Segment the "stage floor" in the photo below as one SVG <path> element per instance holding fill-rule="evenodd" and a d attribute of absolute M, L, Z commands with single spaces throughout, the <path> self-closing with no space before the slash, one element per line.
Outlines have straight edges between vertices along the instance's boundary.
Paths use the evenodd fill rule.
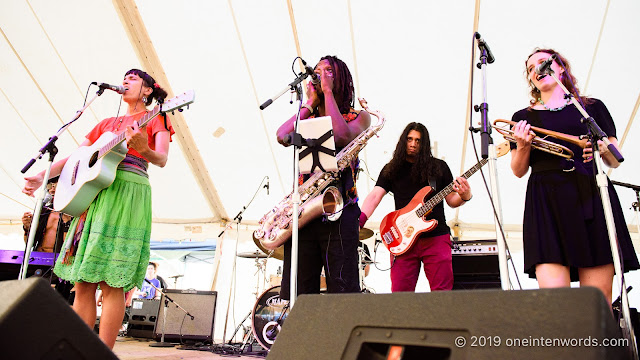
<path fill-rule="evenodd" d="M 181 345 L 174 347 L 163 348 L 157 347 L 151 347 L 148 345 L 156 341 L 126 337 L 118 337 L 117 341 L 114 348 L 114 353 L 122 360 L 144 360 L 148 359 L 158 360 L 181 359 L 223 359 L 231 357 L 238 359 L 264 359 L 266 355 L 250 354 L 245 353 L 241 355 L 234 354 L 230 351 L 228 355 L 215 353 L 211 350 L 207 351 L 195 350 L 182 350 L 177 348 Z"/>

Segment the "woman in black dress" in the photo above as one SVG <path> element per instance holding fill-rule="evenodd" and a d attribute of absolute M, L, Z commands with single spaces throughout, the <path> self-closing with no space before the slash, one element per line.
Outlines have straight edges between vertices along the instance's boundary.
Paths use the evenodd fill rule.
<path fill-rule="evenodd" d="M 614 269 L 602 204 L 595 181 L 592 149 L 589 145 L 585 149 L 562 141 L 554 141 L 571 149 L 574 153 L 573 162 L 535 149 L 530 146 L 535 135 L 531 130 L 531 126 L 577 136 L 587 134 L 587 127 L 580 122 L 582 115 L 564 94 L 563 90 L 550 75 L 537 75 L 534 68 L 554 54 L 558 57 L 551 65 L 551 69 L 573 96 L 581 102 L 589 115 L 595 119 L 613 145 L 618 147 L 614 122 L 605 105 L 598 99 L 581 97 L 568 61 L 552 49 L 537 49 L 526 60 L 526 77 L 530 85 L 532 98 L 530 106 L 515 113 L 511 120 L 517 123 L 513 129 L 516 143 L 512 145 L 511 169 L 517 177 L 523 177 L 532 168 L 527 188 L 523 228 L 525 271 L 533 278 L 537 278 L 540 288 L 569 287 L 571 281 L 580 281 L 581 286 L 593 286 L 599 288 L 611 303 Z M 624 272 L 640 268 L 626 225 L 618 197 L 610 181 L 608 187 L 615 220 L 619 246 L 622 252 Z M 604 164 L 615 169 L 619 164 L 603 143 L 599 142 L 599 148 Z"/>

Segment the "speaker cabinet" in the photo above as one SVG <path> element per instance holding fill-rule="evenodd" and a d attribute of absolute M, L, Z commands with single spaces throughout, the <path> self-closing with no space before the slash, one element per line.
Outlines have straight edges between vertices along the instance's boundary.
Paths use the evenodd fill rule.
<path fill-rule="evenodd" d="M 390 353 L 404 352 L 402 359 L 573 359 L 584 360 L 629 358 L 625 342 L 620 333 L 602 293 L 594 288 L 567 288 L 517 291 L 483 290 L 421 293 L 300 295 L 268 355 L 268 359 L 387 359 Z M 619 346 L 593 346 L 604 339 L 613 339 Z"/>
<path fill-rule="evenodd" d="M 170 299 L 174 301 L 168 303 L 165 326 L 164 316 L 165 294 L 161 297 L 156 325 L 154 331 L 154 336 L 156 340 L 160 340 L 164 326 L 165 341 L 172 341 L 189 340 L 207 342 L 213 342 L 214 322 L 217 292 L 213 291 L 179 290 L 177 289 L 168 289 L 164 291 Z M 177 304 L 194 316 L 193 320 L 174 304 Z"/>
<path fill-rule="evenodd" d="M 498 255 L 490 254 L 482 254 L 470 255 L 467 254 L 463 255 L 452 255 L 452 264 L 454 279 L 453 290 L 460 290 L 487 289 L 496 288 L 501 288 L 501 283 L 499 270 Z"/>
<path fill-rule="evenodd" d="M 127 335 L 132 337 L 147 338 L 154 338 L 154 331 L 160 306 L 160 300 L 154 299 L 133 299 L 130 309 L 127 331 Z"/>
<path fill-rule="evenodd" d="M 114 353 L 103 343 L 62 298 L 50 286 L 48 282 L 40 278 L 32 278 L 24 280 L 1 281 L 0 286 L 0 358 L 7 359 L 117 359 Z"/>

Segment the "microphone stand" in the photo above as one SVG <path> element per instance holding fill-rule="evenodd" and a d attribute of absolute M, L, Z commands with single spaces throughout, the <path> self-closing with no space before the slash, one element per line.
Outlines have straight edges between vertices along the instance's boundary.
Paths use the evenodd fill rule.
<path fill-rule="evenodd" d="M 163 317 L 163 321 L 161 337 L 161 341 L 159 342 L 149 344 L 150 347 L 174 347 L 174 344 L 165 341 L 166 316 L 169 302 L 172 302 L 175 306 L 183 311 L 188 316 L 194 321 L 194 316 L 192 315 L 172 299 L 164 292 L 159 288 L 152 284 L 149 280 L 145 278 L 145 281 L 151 285 L 157 292 L 161 293 L 164 297 Z"/>
<path fill-rule="evenodd" d="M 299 154 L 301 146 L 297 141 L 291 142 L 294 147 L 294 186 L 292 196 L 293 209 L 292 212 L 292 242 L 290 268 L 290 299 L 289 301 L 290 307 L 293 307 L 297 294 L 297 279 L 298 257 L 298 227 L 300 199 L 298 178 L 299 180 Z M 262 111 L 276 99 L 289 90 L 296 92 L 296 98 L 298 102 L 298 109 L 294 126 L 294 139 L 302 138 L 297 132 L 300 119 L 300 110 L 302 106 L 302 93 L 301 82 L 310 75 L 305 72 L 301 72 L 296 79 L 292 82 L 282 91 L 272 98 L 263 103 L 260 107 Z"/>
<path fill-rule="evenodd" d="M 22 263 L 18 279 L 21 280 L 26 278 L 27 270 L 31 253 L 42 208 L 43 201 L 45 197 L 46 185 L 50 177 L 50 173 L 55 157 L 59 153 L 55 143 L 71 124 L 80 118 L 80 117 L 93 101 L 105 91 L 102 88 L 97 91 L 95 96 L 79 110 L 76 113 L 72 120 L 62 126 L 55 135 L 49 138 L 48 142 L 38 151 L 37 155 L 30 159 L 28 163 L 22 168 L 21 173 L 26 173 L 37 160 L 42 158 L 47 152 L 49 156 L 43 180 L 43 187 L 38 191 L 38 195 L 36 199 L 36 206 L 34 210 L 30 229 L 34 229 L 29 234 L 25 249 Z"/>
<path fill-rule="evenodd" d="M 504 233 L 501 229 L 501 225 L 503 221 L 497 174 L 497 153 L 495 145 L 491 136 L 491 126 L 488 117 L 486 70 L 489 48 L 484 41 L 480 41 L 480 37 L 477 32 L 475 35 L 480 53 L 480 62 L 476 65 L 481 69 L 482 77 L 482 82 L 483 102 L 479 105 L 474 105 L 474 110 L 481 113 L 481 127 L 478 129 L 471 127 L 471 132 L 481 132 L 481 150 L 482 158 L 488 158 L 489 172 L 491 191 L 490 197 L 492 198 L 493 207 L 495 212 L 494 219 L 498 252 L 499 268 L 502 290 L 511 290 L 511 285 L 507 261 L 506 246 L 506 240 L 504 237 Z"/>
<path fill-rule="evenodd" d="M 639 234 L 640 232 L 640 223 L 638 223 L 638 219 L 640 219 L 640 186 L 621 182 L 611 180 L 611 182 L 615 185 L 626 187 L 631 189 L 635 191 L 636 197 L 636 201 L 632 203 L 631 208 L 635 212 L 636 218 L 636 224 L 638 232 Z"/>
<path fill-rule="evenodd" d="M 580 121 L 588 127 L 588 136 L 593 148 L 593 160 L 596 171 L 595 179 L 600 195 L 605 217 L 615 273 L 618 278 L 621 291 L 621 305 L 624 322 L 620 325 L 625 336 L 630 341 L 630 349 L 634 358 L 638 358 L 638 351 L 633 326 L 631 322 L 627 291 L 621 264 L 621 258 L 618 249 L 617 237 L 615 223 L 608 188 L 608 178 L 602 168 L 602 159 L 597 141 L 601 140 L 607 145 L 609 150 L 618 162 L 623 162 L 624 159 L 597 124 L 588 114 L 578 101 L 567 89 L 557 77 L 549 66 L 546 71 L 564 91 L 565 95 L 584 117 Z"/>
<path fill-rule="evenodd" d="M 263 187 L 262 185 L 267 177 L 266 175 L 262 180 L 258 187 L 253 196 L 247 205 L 245 205 L 233 219 L 233 221 L 236 221 L 237 228 L 238 230 L 242 219 L 243 214 L 250 205 L 251 205 L 257 194 Z M 231 297 L 231 285 L 230 287 L 229 296 L 227 305 L 227 309 L 225 319 L 225 323 L 223 331 L 223 345 L 226 341 L 226 333 L 228 321 L 230 307 Z M 238 245 L 238 241 L 236 241 L 234 253 L 234 264 L 232 270 L 232 286 L 236 275 L 236 257 Z M 221 237 L 231 226 L 227 226 L 217 237 Z M 230 343 L 237 332 L 237 328 L 229 341 Z"/>

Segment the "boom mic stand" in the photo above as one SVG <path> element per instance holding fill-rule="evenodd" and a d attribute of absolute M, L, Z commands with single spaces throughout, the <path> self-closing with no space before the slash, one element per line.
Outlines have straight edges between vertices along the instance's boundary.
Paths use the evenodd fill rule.
<path fill-rule="evenodd" d="M 232 283 L 230 287 L 229 296 L 227 305 L 227 309 L 225 319 L 225 323 L 223 331 L 223 345 L 226 341 L 226 333 L 229 315 L 230 306 L 231 300 L 231 287 L 234 286 L 234 292 L 235 288 L 234 282 L 236 275 L 236 266 L 238 243 L 240 241 L 236 241 L 234 253 L 234 261 L 232 271 Z M 240 224 L 242 220 L 243 214 L 250 205 L 251 205 L 257 194 L 263 187 L 263 184 L 266 178 L 268 180 L 266 175 L 262 180 L 250 201 L 239 212 L 232 220 L 236 222 L 238 230 Z M 227 226 L 217 237 L 221 237 L 231 226 Z M 231 342 L 238 330 L 238 327 L 229 340 Z M 250 313 L 245 319 L 250 316 Z"/>
<path fill-rule="evenodd" d="M 611 182 L 615 185 L 626 187 L 631 189 L 635 191 L 636 199 L 636 201 L 632 203 L 631 208 L 635 212 L 637 228 L 638 228 L 638 233 L 640 233 L 640 222 L 639 224 L 640 216 L 640 186 L 621 182 L 611 180 Z"/>
<path fill-rule="evenodd" d="M 297 294 L 297 279 L 298 257 L 298 227 L 300 199 L 298 179 L 300 174 L 299 169 L 299 159 L 300 145 L 294 144 L 294 186 L 292 196 L 293 207 L 292 214 L 292 242 L 290 268 L 290 299 L 289 301 L 290 307 L 293 307 Z M 302 93 L 301 82 L 310 75 L 306 72 L 300 72 L 296 79 L 274 97 L 268 100 L 261 105 L 259 109 L 263 110 L 275 100 L 289 90 L 296 92 L 296 96 L 298 103 L 298 108 L 294 128 L 294 138 L 298 138 L 298 125 L 300 118 L 300 110 L 302 106 Z"/>
<path fill-rule="evenodd" d="M 498 255 L 501 286 L 503 290 L 508 290 L 512 289 L 509 277 L 506 249 L 506 240 L 504 237 L 504 233 L 501 229 L 501 225 L 503 221 L 497 174 L 497 154 L 495 145 L 491 136 L 491 125 L 488 116 L 486 69 L 487 63 L 493 63 L 495 59 L 486 43 L 476 31 L 475 36 L 480 53 L 480 61 L 477 65 L 481 70 L 482 78 L 483 101 L 481 105 L 475 105 L 474 110 L 481 113 L 481 127 L 478 129 L 471 127 L 471 132 L 481 132 L 481 150 L 482 158 L 488 158 L 490 184 L 492 201 L 495 212 L 494 217 Z"/>
<path fill-rule="evenodd" d="M 37 160 L 42 158 L 48 152 L 49 157 L 43 180 L 43 185 L 36 199 L 36 206 L 34 210 L 30 229 L 34 229 L 29 234 L 25 249 L 22 263 L 18 279 L 22 280 L 26 278 L 27 270 L 32 249 L 41 213 L 43 201 L 45 197 L 46 185 L 50 177 L 50 173 L 54 159 L 58 152 L 58 148 L 56 147 L 55 143 L 71 124 L 77 120 L 98 96 L 102 95 L 105 89 L 101 87 L 89 102 L 84 105 L 84 107 L 77 111 L 72 120 L 62 126 L 55 135 L 49 138 L 48 142 L 39 150 L 37 155 L 30 159 L 28 163 L 22 168 L 21 173 L 26 173 Z"/>
<path fill-rule="evenodd" d="M 595 121 L 586 111 L 578 101 L 567 89 L 557 77 L 554 73 L 550 66 L 544 71 L 549 74 L 564 91 L 565 95 L 584 117 L 580 121 L 588 127 L 588 136 L 593 148 L 593 161 L 595 165 L 596 173 L 595 177 L 597 186 L 599 190 L 605 217 L 615 273 L 618 277 L 621 294 L 621 306 L 624 322 L 621 326 L 624 334 L 630 342 L 630 349 L 634 358 L 638 359 L 638 350 L 633 328 L 630 317 L 630 312 L 626 286 L 622 269 L 620 254 L 618 250 L 617 236 L 611 203 L 608 188 L 608 178 L 602 168 L 602 158 L 599 149 L 598 140 L 603 141 L 607 145 L 608 149 L 618 162 L 623 163 L 624 159 L 613 144 L 609 141 L 607 136 L 600 128 Z"/>
<path fill-rule="evenodd" d="M 164 292 L 159 288 L 154 285 L 148 280 L 145 277 L 145 281 L 151 285 L 156 291 L 160 293 L 164 296 L 163 319 L 161 338 L 161 341 L 159 342 L 149 344 L 150 347 L 174 347 L 174 344 L 169 342 L 165 342 L 165 338 L 166 316 L 169 302 L 172 302 L 175 306 L 183 311 L 188 316 L 193 320 L 196 318 L 172 299 Z"/>

